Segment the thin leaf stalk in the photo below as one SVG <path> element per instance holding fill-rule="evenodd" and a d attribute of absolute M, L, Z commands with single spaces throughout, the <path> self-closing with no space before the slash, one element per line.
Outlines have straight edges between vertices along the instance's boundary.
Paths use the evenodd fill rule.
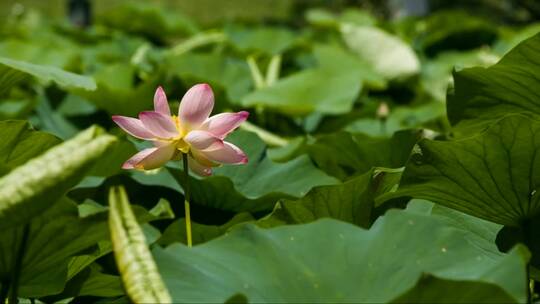
<path fill-rule="evenodd" d="M 261 89 L 267 86 L 266 80 L 258 66 L 255 60 L 254 56 L 248 56 L 246 61 L 247 61 L 254 84 L 256 89 Z"/>
<path fill-rule="evenodd" d="M 274 84 L 279 78 L 280 71 L 282 58 L 281 54 L 277 54 L 272 57 L 269 64 L 267 68 L 266 77 L 265 81 L 267 86 L 270 86 Z"/>
<path fill-rule="evenodd" d="M 267 145 L 272 146 L 281 147 L 289 144 L 289 140 L 279 136 L 265 129 L 249 122 L 250 121 L 245 121 L 240 125 L 240 129 L 251 132 L 256 133 Z"/>
<path fill-rule="evenodd" d="M 189 176 L 188 155 L 187 153 L 183 153 L 183 170 L 185 179 L 184 188 L 184 203 L 185 213 L 186 233 L 187 243 L 188 247 L 192 247 L 192 231 L 191 218 L 190 205 L 191 193 Z"/>

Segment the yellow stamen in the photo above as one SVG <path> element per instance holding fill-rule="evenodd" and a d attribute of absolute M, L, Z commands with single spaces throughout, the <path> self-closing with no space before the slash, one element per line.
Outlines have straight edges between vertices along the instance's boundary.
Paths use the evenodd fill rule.
<path fill-rule="evenodd" d="M 182 152 L 183 153 L 188 153 L 190 148 L 189 144 L 188 144 L 182 139 L 181 139 L 176 142 L 176 148 Z"/>
<path fill-rule="evenodd" d="M 183 153 L 188 153 L 190 149 L 189 143 L 185 142 L 183 138 L 187 135 L 188 131 L 181 123 L 179 117 L 175 116 L 174 114 L 171 118 L 173 121 L 178 132 L 178 135 L 174 138 L 162 140 L 168 142 L 176 147 L 176 149 Z"/>

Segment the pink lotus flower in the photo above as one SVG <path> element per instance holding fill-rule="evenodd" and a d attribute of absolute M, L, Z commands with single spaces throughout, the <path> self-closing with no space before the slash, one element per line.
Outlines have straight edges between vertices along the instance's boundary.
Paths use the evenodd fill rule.
<path fill-rule="evenodd" d="M 197 84 L 188 90 L 181 100 L 178 116 L 171 115 L 166 95 L 161 87 L 157 89 L 154 98 L 154 111 L 147 111 L 139 113 L 139 119 L 121 116 L 112 116 L 113 121 L 121 128 L 134 137 L 153 142 L 154 147 L 142 150 L 125 162 L 122 168 L 127 169 L 139 169 L 146 170 L 153 169 L 163 166 L 167 161 L 180 158 L 182 152 L 189 155 L 188 163 L 191 170 L 200 175 L 212 175 L 211 167 L 215 167 L 221 164 L 244 164 L 248 161 L 244 151 L 229 142 L 224 141 L 225 137 L 247 119 L 249 113 L 245 111 L 234 113 L 222 113 L 209 117 L 214 105 L 214 97 L 211 87 L 207 84 Z"/>

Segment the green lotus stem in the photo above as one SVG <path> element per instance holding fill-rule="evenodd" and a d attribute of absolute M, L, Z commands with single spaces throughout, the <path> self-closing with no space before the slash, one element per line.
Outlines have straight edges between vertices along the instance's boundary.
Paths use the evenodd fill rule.
<path fill-rule="evenodd" d="M 168 53 L 175 56 L 181 55 L 190 51 L 194 49 L 205 45 L 224 42 L 228 38 L 225 34 L 221 32 L 206 32 L 195 35 L 188 39 L 178 44 L 172 48 Z"/>
<path fill-rule="evenodd" d="M 137 49 L 133 55 L 130 60 L 130 63 L 134 65 L 138 65 L 142 63 L 146 55 L 151 48 L 150 44 L 149 43 L 145 43 L 140 46 Z"/>
<path fill-rule="evenodd" d="M 266 74 L 266 85 L 269 86 L 273 85 L 279 78 L 281 66 L 282 57 L 281 54 L 277 54 L 272 57 L 268 66 Z"/>
<path fill-rule="evenodd" d="M 190 203 L 190 185 L 189 176 L 188 157 L 188 153 L 182 153 L 183 159 L 183 168 L 185 180 L 184 189 L 184 199 L 185 197 L 184 203 L 185 211 L 186 233 L 187 243 L 188 247 L 192 247 L 192 231 L 191 226 Z"/>
<path fill-rule="evenodd" d="M 249 56 L 247 57 L 247 61 L 251 74 L 252 78 L 254 82 L 256 89 L 261 89 L 267 86 L 267 85 L 266 81 L 259 68 L 253 56 Z"/>
<path fill-rule="evenodd" d="M 18 303 L 18 294 L 22 264 L 25 254 L 28 241 L 30 228 L 30 224 L 26 224 L 23 229 L 22 237 L 19 246 L 17 253 L 15 262 L 14 267 L 12 270 L 11 289 L 9 293 L 8 304 L 14 304 Z"/>
<path fill-rule="evenodd" d="M 241 129 L 255 133 L 268 145 L 273 146 L 277 146 L 279 147 L 287 145 L 289 142 L 288 140 L 281 137 L 262 128 L 258 126 L 247 121 L 244 121 L 240 127 Z"/>

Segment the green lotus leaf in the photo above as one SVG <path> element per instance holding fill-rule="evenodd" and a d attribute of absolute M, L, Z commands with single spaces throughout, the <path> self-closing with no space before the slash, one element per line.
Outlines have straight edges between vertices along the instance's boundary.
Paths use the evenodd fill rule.
<path fill-rule="evenodd" d="M 237 131 L 226 139 L 241 148 L 242 148 L 249 158 L 248 164 L 235 166 L 231 165 L 215 168 L 212 176 L 205 178 L 190 177 L 189 181 L 192 189 L 192 200 L 193 204 L 199 204 L 219 209 L 239 212 L 246 211 L 258 211 L 271 209 L 275 202 L 281 198 L 298 198 L 303 196 L 315 186 L 337 184 L 338 180 L 326 174 L 315 167 L 307 156 L 301 156 L 284 163 L 277 163 L 269 159 L 266 155 L 266 146 L 258 136 L 253 133 L 242 131 Z M 186 181 L 184 175 L 177 169 L 169 168 L 174 177 L 184 186 Z"/>
<path fill-rule="evenodd" d="M 534 218 L 540 211 L 540 199 L 537 190 L 540 185 L 540 158 L 536 157 L 540 148 L 540 123 L 521 115 L 510 115 L 496 123 L 483 133 L 466 139 L 445 142 L 424 139 L 418 143 L 419 147 L 407 165 L 398 190 L 382 197 L 382 200 L 390 197 L 407 196 L 424 199 L 500 224 L 519 227 L 525 220 Z"/>
<path fill-rule="evenodd" d="M 447 112 L 450 122 L 457 127 L 457 133 L 470 134 L 472 130 L 482 129 L 502 117 L 511 113 L 519 113 L 536 116 L 540 114 L 540 80 L 537 76 L 540 72 L 540 62 L 538 58 L 540 54 L 540 33 L 521 43 L 506 55 L 496 64 L 486 69 L 479 67 L 464 69 L 458 72 L 454 72 L 454 90 L 448 94 Z"/>
<path fill-rule="evenodd" d="M 426 273 L 451 282 L 447 284 L 423 284 L 426 288 L 423 293 L 433 293 L 458 285 L 454 292 L 467 293 L 477 290 L 479 284 L 514 302 L 524 302 L 527 283 L 525 269 L 527 254 L 523 247 L 517 247 L 508 254 L 488 254 L 466 240 L 467 232 L 451 227 L 430 216 L 401 211 L 390 211 L 378 220 L 369 231 L 343 222 L 327 219 L 301 225 L 283 226 L 271 229 L 262 229 L 252 225 L 245 225 L 232 231 L 225 236 L 191 248 L 178 244 L 172 245 L 165 249 L 155 248 L 153 252 L 161 273 L 175 302 L 223 302 L 237 294 L 243 294 L 248 302 L 307 302 L 311 303 L 366 302 L 384 303 L 396 299 L 405 294 L 411 300 L 418 298 L 411 291 Z"/>

